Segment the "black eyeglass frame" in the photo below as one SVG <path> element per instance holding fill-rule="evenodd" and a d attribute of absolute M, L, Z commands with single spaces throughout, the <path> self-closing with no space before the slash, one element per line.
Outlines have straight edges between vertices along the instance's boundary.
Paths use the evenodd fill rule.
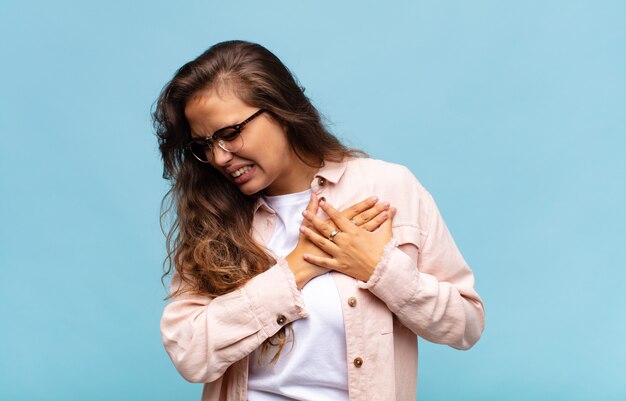
<path fill-rule="evenodd" d="M 191 145 L 198 144 L 202 146 L 205 157 L 206 157 L 206 149 L 210 148 L 212 153 L 214 143 L 216 143 L 224 150 L 228 152 L 234 152 L 223 147 L 220 143 L 220 141 L 225 140 L 230 142 L 237 138 L 241 133 L 246 124 L 247 124 L 267 110 L 264 109 L 260 109 L 240 123 L 222 128 L 213 133 L 211 136 L 200 138 L 193 138 L 186 143 L 184 147 L 187 150 L 199 161 L 203 163 L 210 163 L 211 160 L 203 160 L 195 154 Z M 228 130 L 233 130 L 233 133 L 229 134 L 230 139 L 222 139 L 223 133 Z"/>

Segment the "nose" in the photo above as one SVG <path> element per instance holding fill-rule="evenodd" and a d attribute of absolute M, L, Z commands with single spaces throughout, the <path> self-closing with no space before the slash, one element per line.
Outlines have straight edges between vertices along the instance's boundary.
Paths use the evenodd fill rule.
<path fill-rule="evenodd" d="M 219 146 L 215 146 L 211 149 L 207 149 L 207 152 L 213 152 L 213 163 L 218 166 L 223 166 L 229 162 L 233 158 L 233 154 L 223 149 Z"/>

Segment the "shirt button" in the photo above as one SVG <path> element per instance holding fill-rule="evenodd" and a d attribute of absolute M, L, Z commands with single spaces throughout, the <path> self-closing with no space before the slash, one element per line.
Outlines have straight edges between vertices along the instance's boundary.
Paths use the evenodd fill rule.
<path fill-rule="evenodd" d="M 318 183 L 320 186 L 324 186 L 326 182 L 325 178 L 321 177 L 318 178 Z"/>
<path fill-rule="evenodd" d="M 354 359 L 353 363 L 355 367 L 360 368 L 363 364 L 363 359 L 359 357 L 358 357 Z"/>
<path fill-rule="evenodd" d="M 279 315 L 277 318 L 276 322 L 280 325 L 283 325 L 286 321 L 286 317 L 282 315 Z"/>
<path fill-rule="evenodd" d="M 357 304 L 357 299 L 354 297 L 350 297 L 347 302 L 350 307 L 355 307 Z"/>

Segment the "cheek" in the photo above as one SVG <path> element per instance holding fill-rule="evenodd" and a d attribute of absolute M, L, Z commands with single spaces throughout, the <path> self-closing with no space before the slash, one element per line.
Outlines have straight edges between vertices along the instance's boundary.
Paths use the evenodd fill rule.
<path fill-rule="evenodd" d="M 288 154 L 291 150 L 289 144 L 281 138 L 276 138 L 275 136 L 271 138 L 263 138 L 256 143 L 254 149 L 250 148 L 250 155 L 254 154 L 259 162 L 267 166 L 277 166 L 281 164 L 284 159 L 288 158 Z"/>

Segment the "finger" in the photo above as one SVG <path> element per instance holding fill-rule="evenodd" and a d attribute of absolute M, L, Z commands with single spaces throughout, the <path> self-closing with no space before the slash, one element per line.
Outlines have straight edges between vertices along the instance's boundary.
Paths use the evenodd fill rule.
<path fill-rule="evenodd" d="M 326 253 L 331 256 L 335 255 L 339 249 L 337 245 L 333 242 L 307 227 L 301 225 L 300 231 L 308 240 L 320 249 Z"/>
<path fill-rule="evenodd" d="M 387 211 L 383 211 L 372 219 L 366 223 L 360 225 L 360 229 L 361 228 L 367 231 L 372 232 L 378 229 L 389 217 L 389 212 Z"/>
<path fill-rule="evenodd" d="M 310 213 L 312 215 L 316 215 L 319 208 L 319 199 L 315 193 L 312 193 L 310 200 L 306 207 L 305 211 L 306 213 Z M 305 219 L 302 224 L 307 225 L 308 225 L 308 223 Z"/>
<path fill-rule="evenodd" d="M 341 214 L 345 216 L 346 218 L 351 219 L 363 212 L 373 207 L 377 202 L 379 198 L 372 196 L 349 207 L 349 208 L 342 210 Z"/>
<path fill-rule="evenodd" d="M 352 220 L 356 225 L 361 226 L 366 223 L 374 219 L 384 211 L 388 210 L 390 206 L 389 202 L 380 202 L 371 208 L 361 213 L 353 218 Z"/>
<path fill-rule="evenodd" d="M 337 270 L 338 266 L 336 259 L 324 257 L 319 256 L 305 253 L 303 256 L 304 260 L 315 265 L 332 270 Z"/>
<path fill-rule="evenodd" d="M 306 210 L 302 213 L 305 219 L 303 225 L 313 228 L 320 234 L 326 237 L 328 237 L 336 228 L 332 221 L 322 219 L 315 214 Z"/>
<path fill-rule="evenodd" d="M 390 208 L 389 213 L 389 215 L 385 222 L 381 225 L 381 229 L 385 232 L 390 235 L 392 234 L 392 230 L 393 220 L 394 219 L 397 212 L 397 208 Z"/>
<path fill-rule="evenodd" d="M 328 202 L 324 201 L 320 201 L 319 204 L 322 209 L 331 219 L 339 229 L 340 231 L 347 232 L 353 232 L 356 226 L 348 219 L 341 214 L 341 213 L 331 206 Z"/>
<path fill-rule="evenodd" d="M 305 210 L 314 214 L 316 214 L 317 210 L 319 207 L 319 199 L 315 193 L 313 192 Z"/>

